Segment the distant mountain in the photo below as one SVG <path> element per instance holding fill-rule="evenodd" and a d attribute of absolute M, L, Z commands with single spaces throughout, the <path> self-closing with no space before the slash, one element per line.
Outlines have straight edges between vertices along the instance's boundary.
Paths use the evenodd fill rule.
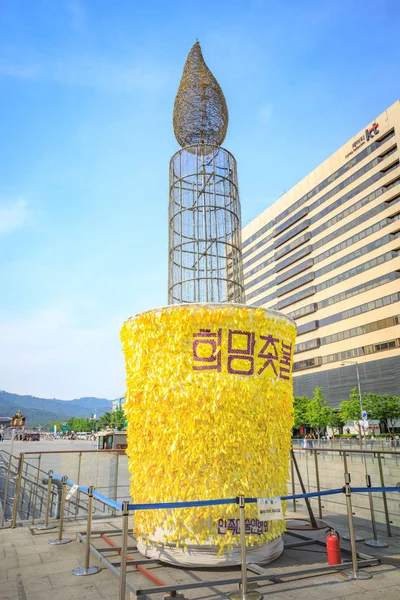
<path fill-rule="evenodd" d="M 19 395 L 0 390 L 0 417 L 6 416 L 11 417 L 20 409 L 26 417 L 26 426 L 46 425 L 56 420 L 64 421 L 73 416 L 90 418 L 94 412 L 99 416 L 112 409 L 112 401 L 103 398 L 87 397 L 71 400 L 48 399 L 25 395 Z"/>

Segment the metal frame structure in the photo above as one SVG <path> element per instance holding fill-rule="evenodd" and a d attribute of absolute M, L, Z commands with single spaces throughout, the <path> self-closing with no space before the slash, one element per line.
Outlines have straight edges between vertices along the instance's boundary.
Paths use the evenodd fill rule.
<path fill-rule="evenodd" d="M 74 450 L 27 452 L 20 453 L 18 457 L 11 454 L 4 450 L 0 450 L 0 528 L 9 527 L 30 523 L 34 525 L 37 520 L 41 521 L 45 514 L 48 515 L 45 529 L 53 528 L 53 524 L 49 520 L 59 519 L 62 496 L 62 483 L 52 478 L 52 471 L 45 471 L 41 469 L 43 455 L 49 456 L 62 454 L 77 458 L 77 483 L 80 484 L 82 475 L 82 457 L 86 455 L 109 455 L 116 458 L 115 469 L 112 482 L 106 487 L 107 493 L 115 500 L 119 497 L 129 497 L 129 484 L 121 485 L 118 480 L 119 460 L 120 455 L 124 454 L 124 450 L 116 449 L 112 450 Z M 65 503 L 65 520 L 85 518 L 88 510 L 88 501 L 79 489 L 76 495 Z M 94 505 L 94 519 L 104 516 L 105 507 L 103 503 L 96 501 Z M 116 512 L 112 508 L 110 515 Z"/>
<path fill-rule="evenodd" d="M 115 576 L 121 581 L 125 577 L 125 586 L 137 597 L 149 596 L 155 594 L 170 594 L 176 597 L 177 593 L 187 590 L 206 588 L 217 588 L 228 585 L 237 585 L 240 589 L 238 598 L 248 598 L 251 592 L 247 591 L 247 595 L 243 597 L 243 577 L 245 577 L 245 590 L 249 584 L 270 581 L 277 584 L 282 583 L 287 579 L 303 577 L 314 577 L 318 574 L 322 575 L 332 572 L 346 571 L 351 563 L 347 562 L 337 565 L 326 565 L 319 567 L 308 568 L 285 573 L 272 573 L 257 565 L 247 564 L 247 569 L 243 568 L 240 576 L 228 576 L 223 579 L 205 579 L 200 581 L 180 584 L 175 584 L 144 588 L 139 587 L 126 580 L 126 566 L 135 567 L 145 565 L 162 565 L 157 559 L 128 559 L 124 565 L 122 558 L 118 565 L 115 561 L 115 556 L 110 560 L 105 554 L 117 551 L 122 554 L 124 547 L 124 542 L 122 546 L 110 546 L 110 548 L 97 548 L 92 544 L 90 548 L 91 553 Z M 370 556 L 360 553 L 356 553 L 357 561 L 357 573 L 361 573 L 358 567 L 376 566 L 379 562 L 379 558 Z M 289 532 L 288 534 L 300 540 L 287 548 L 296 548 L 313 545 L 324 546 L 322 542 Z M 77 539 L 81 542 L 87 544 L 86 534 L 82 532 L 77 532 Z M 92 535 L 110 534 L 110 530 L 95 530 Z M 123 530 L 113 530 L 112 535 L 123 535 Z M 351 555 L 351 551 L 341 547 L 343 554 Z M 126 546 L 126 551 L 132 551 L 136 548 Z M 120 592 L 119 600 L 124 600 L 123 592 Z M 248 571 L 257 574 L 248 576 Z M 124 587 L 120 584 L 120 590 Z"/>
<path fill-rule="evenodd" d="M 95 492 L 92 487 L 87 488 L 80 486 L 81 491 L 96 498 L 109 507 L 115 508 L 122 512 L 122 529 L 92 531 L 92 523 L 91 510 L 88 514 L 86 533 L 78 532 L 75 537 L 85 545 L 85 558 L 83 568 L 72 572 L 77 575 L 92 575 L 99 571 L 89 565 L 91 553 L 119 579 L 119 600 L 125 600 L 127 587 L 136 597 L 164 593 L 170 593 L 177 598 L 177 592 L 193 589 L 224 586 L 238 584 L 240 592 L 234 592 L 229 596 L 233 600 L 261 600 L 262 594 L 249 590 L 248 583 L 267 581 L 278 583 L 285 579 L 302 576 L 309 577 L 330 572 L 342 572 L 348 579 L 366 579 L 371 577 L 370 573 L 359 570 L 363 567 L 379 564 L 379 559 L 357 552 L 355 539 L 351 499 L 350 475 L 345 473 L 345 487 L 341 490 L 330 490 L 331 494 L 345 493 L 350 534 L 350 550 L 342 548 L 343 552 L 351 555 L 351 563 L 345 562 L 335 565 L 327 565 L 282 573 L 271 573 L 258 565 L 248 564 L 246 556 L 245 521 L 245 504 L 257 500 L 252 498 L 246 499 L 242 496 L 235 498 L 240 510 L 241 566 L 241 576 L 229 576 L 223 579 L 207 580 L 167 585 L 153 575 L 142 569 L 143 565 L 161 564 L 158 559 L 139 558 L 138 560 L 127 554 L 129 550 L 135 550 L 137 546 L 129 547 L 129 517 L 134 515 L 134 509 L 158 509 L 161 504 L 149 505 L 131 505 L 127 502 L 118 503 Z M 142 588 L 134 585 L 127 580 L 127 566 L 132 566 L 147 576 L 157 586 Z M 93 535 L 99 535 L 103 538 L 111 534 L 121 536 L 121 545 L 111 543 L 109 548 L 97 548 L 92 542 Z M 288 532 L 300 541 L 288 546 L 294 548 L 314 544 L 323 546 L 322 542 Z M 195 502 L 181 502 L 173 503 L 177 508 L 183 506 L 201 505 L 210 501 L 197 501 Z M 118 551 L 120 558 L 119 563 L 111 562 L 105 553 Z M 70 486 L 75 485 L 65 477 L 52 476 Z M 231 499 L 214 501 L 220 503 L 230 503 Z M 60 520 L 60 537 L 62 530 L 62 514 Z M 256 572 L 256 575 L 248 576 L 248 571 Z M 306 495 L 315 497 L 319 492 Z M 305 496 L 301 494 L 297 498 Z"/>
<path fill-rule="evenodd" d="M 173 121 L 175 137 L 182 148 L 170 160 L 169 222 L 169 270 L 168 303 L 245 303 L 241 237 L 241 214 L 238 187 L 236 161 L 232 154 L 221 147 L 226 135 L 228 124 L 228 111 L 225 98 L 217 81 L 205 63 L 198 40 L 188 54 L 174 104 Z"/>
<path fill-rule="evenodd" d="M 170 165 L 169 236 L 169 303 L 222 302 L 245 303 L 242 260 L 240 203 L 238 187 L 236 161 L 232 154 L 223 148 L 210 144 L 198 144 L 181 149 L 171 158 Z"/>

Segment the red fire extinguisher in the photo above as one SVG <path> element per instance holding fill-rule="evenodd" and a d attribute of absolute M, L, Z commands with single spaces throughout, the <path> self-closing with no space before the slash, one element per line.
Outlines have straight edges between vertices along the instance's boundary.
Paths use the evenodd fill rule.
<path fill-rule="evenodd" d="M 332 528 L 328 528 L 327 532 L 326 541 L 326 547 L 328 562 L 329 566 L 330 565 L 342 564 L 341 563 L 340 538 L 339 533 Z"/>

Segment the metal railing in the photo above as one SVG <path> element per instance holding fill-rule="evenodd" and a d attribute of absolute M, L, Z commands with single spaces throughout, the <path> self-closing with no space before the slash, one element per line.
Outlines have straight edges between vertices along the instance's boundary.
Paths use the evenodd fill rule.
<path fill-rule="evenodd" d="M 359 439 L 353 438 L 347 438 L 323 439 L 312 438 L 307 440 L 308 445 L 308 449 L 359 449 L 360 451 L 360 443 Z M 361 438 L 362 449 L 369 450 L 389 450 L 400 453 L 400 440 L 393 439 L 387 438 Z M 302 448 L 303 439 L 297 439 L 295 437 L 292 441 L 292 448 Z"/>
<path fill-rule="evenodd" d="M 93 487 L 78 486 L 80 492 L 88 496 L 89 512 L 88 512 L 86 533 L 77 533 L 77 538 L 85 544 L 85 553 L 84 566 L 74 570 L 73 574 L 82 576 L 96 574 L 100 569 L 89 564 L 91 553 L 115 575 L 119 578 L 119 600 L 125 600 L 127 588 L 138 597 L 152 594 L 169 593 L 173 595 L 184 590 L 236 584 L 240 585 L 240 591 L 230 594 L 231 600 L 247 600 L 249 583 L 272 579 L 275 576 L 261 569 L 262 573 L 248 577 L 247 573 L 251 566 L 247 564 L 246 548 L 245 505 L 258 502 L 259 498 L 247 498 L 242 495 L 235 498 L 177 502 L 168 502 L 149 504 L 133 504 L 126 501 L 120 503 L 98 494 Z M 229 504 L 238 504 L 240 519 L 241 576 L 222 579 L 166 585 L 162 584 L 155 587 L 144 588 L 127 581 L 127 564 L 138 567 L 138 565 L 159 563 L 158 559 L 133 560 L 128 557 L 128 543 L 129 517 L 139 510 L 177 509 Z M 280 499 L 293 501 L 330 496 L 345 495 L 349 530 L 351 566 L 346 562 L 332 565 L 295 571 L 297 576 L 312 576 L 329 571 L 341 571 L 348 579 L 370 579 L 371 574 L 360 570 L 360 568 L 377 564 L 378 559 L 357 554 L 356 539 L 353 519 L 352 494 L 356 493 L 361 494 L 400 492 L 400 487 L 375 488 L 368 487 L 351 488 L 350 484 L 351 478 L 349 473 L 345 473 L 343 488 L 284 496 Z M 109 507 L 121 513 L 122 517 L 122 528 L 117 532 L 121 534 L 121 546 L 113 549 L 119 551 L 120 559 L 119 568 L 106 557 L 103 552 L 92 544 L 92 535 L 105 533 L 92 530 L 93 499 L 103 502 Z M 63 487 L 62 499 L 58 535 L 55 540 L 50 540 L 51 545 L 67 543 L 72 540 L 63 537 L 63 513 L 65 508 L 66 488 L 75 484 L 66 477 L 52 475 L 53 479 L 60 481 Z M 294 573 L 280 573 L 279 578 L 292 577 Z M 258 599 L 263 596 L 258 593 Z M 303 543 L 308 545 L 309 541 Z"/>
<path fill-rule="evenodd" d="M 125 598 L 126 588 L 138 595 L 177 591 L 198 587 L 205 587 L 238 583 L 245 597 L 248 582 L 259 581 L 271 578 L 268 572 L 247 578 L 245 529 L 243 525 L 246 504 L 256 502 L 258 498 L 236 498 L 190 502 L 172 502 L 157 504 L 132 504 L 121 496 L 129 497 L 128 485 L 121 485 L 122 475 L 128 479 L 130 474 L 121 472 L 121 463 L 125 469 L 126 461 L 121 459 L 122 451 L 63 451 L 64 455 L 72 455 L 77 462 L 70 462 L 79 478 L 75 494 L 68 497 L 66 488 L 74 486 L 75 478 L 60 477 L 50 470 L 46 472 L 41 467 L 48 464 L 47 458 L 55 458 L 60 452 L 34 453 L 21 453 L 18 458 L 2 451 L 0 455 L 0 480 L 3 484 L 3 521 L 10 519 L 11 527 L 28 520 L 24 519 L 27 515 L 29 522 L 44 521 L 36 527 L 43 530 L 58 527 L 57 537 L 50 541 L 56 545 L 67 543 L 71 540 L 64 537 L 64 524 L 69 519 L 87 519 L 86 534 L 78 533 L 77 538 L 85 544 L 85 556 L 84 567 L 75 575 L 88 575 L 97 572 L 96 568 L 90 565 L 91 552 L 119 578 L 119 599 Z M 239 505 L 242 574 L 240 578 L 165 586 L 142 589 L 127 581 L 127 565 L 135 565 L 157 563 L 157 559 L 133 560 L 128 557 L 128 519 L 137 510 L 156 510 L 162 508 L 185 508 L 217 504 L 235 504 Z M 340 506 L 347 514 L 351 547 L 352 569 L 346 576 L 357 579 L 361 578 L 359 567 L 373 564 L 372 559 L 359 560 L 360 555 L 355 552 L 355 533 L 353 514 L 368 509 L 368 519 L 371 523 L 373 538 L 369 545 L 378 545 L 376 522 L 385 522 L 388 536 L 392 535 L 390 526 L 393 518 L 391 510 L 399 500 L 400 485 L 388 485 L 387 481 L 393 466 L 400 467 L 398 452 L 350 449 L 319 448 L 293 451 L 291 465 L 291 494 L 281 498 L 292 502 L 296 512 L 300 501 L 316 504 L 320 520 L 324 515 L 325 503 L 329 503 L 328 508 Z M 101 532 L 92 530 L 93 518 L 106 515 L 112 517 L 122 515 L 121 544 L 119 550 L 121 559 L 119 569 L 92 542 L 92 536 Z M 86 487 L 81 484 L 85 470 L 86 453 L 90 456 L 97 456 L 96 461 L 89 461 L 92 468 L 91 475 L 99 484 L 104 483 L 104 475 L 98 472 L 100 467 L 112 467 L 112 484 Z M 337 466 L 337 488 L 331 489 L 334 479 L 331 468 L 327 469 L 327 461 Z M 314 574 L 328 570 L 324 568 L 305 569 L 302 574 Z M 348 564 L 334 565 L 333 570 L 346 570 Z M 303 485 L 303 493 L 295 494 L 298 484 Z M 360 498 L 367 499 L 368 507 L 360 504 Z M 350 472 L 356 485 L 350 489 Z M 327 472 L 329 478 L 327 486 L 323 474 Z M 364 477 L 367 485 L 357 485 Z M 109 484 L 110 476 L 108 471 L 105 478 Z M 98 464 L 97 473 L 93 468 L 93 464 Z M 108 497 L 109 490 L 116 498 Z M 386 471 L 384 465 L 392 465 Z M 296 470 L 299 476 L 296 483 Z M 363 468 L 360 474 L 360 464 Z"/>
<path fill-rule="evenodd" d="M 121 502 L 129 498 L 130 477 L 128 469 L 128 458 L 123 450 L 72 450 L 37 452 L 25 452 L 16 457 L 1 449 L 0 454 L 0 505 L 4 510 L 0 512 L 0 526 L 15 526 L 20 523 L 34 524 L 38 520 L 43 520 L 46 506 L 47 488 L 47 478 L 50 470 L 57 472 L 63 471 L 71 473 L 71 479 L 79 484 L 83 481 L 90 480 L 97 491 L 105 497 Z M 360 451 L 359 446 L 336 448 L 331 446 L 309 449 L 293 448 L 300 473 L 306 492 L 322 491 L 341 484 L 344 472 L 350 472 L 354 481 L 362 486 L 366 475 L 370 476 L 373 485 L 388 486 L 400 484 L 400 452 L 373 448 Z M 384 494 L 374 497 L 377 523 L 384 523 L 389 536 L 391 533 L 391 525 L 400 525 L 400 515 L 397 494 Z M 319 517 L 332 513 L 346 514 L 345 498 L 339 497 L 325 498 L 319 497 L 310 501 Z M 88 513 L 88 498 L 78 490 L 77 495 L 68 502 L 66 508 L 66 519 L 83 519 Z M 357 516 L 368 516 L 368 503 L 365 497 L 353 494 L 353 507 Z M 51 504 L 51 518 L 57 518 L 60 504 L 60 490 L 55 482 L 52 487 Z M 292 462 L 289 477 L 289 487 L 293 496 L 299 488 L 299 481 Z M 94 501 L 94 517 L 114 513 L 101 503 Z M 293 501 L 293 510 L 297 511 L 299 502 Z"/>
<path fill-rule="evenodd" d="M 310 449 L 294 448 L 291 459 L 291 463 L 289 485 L 293 495 L 300 483 L 299 477 L 306 491 L 324 491 L 341 482 L 344 473 L 349 472 L 358 485 L 363 485 L 368 477 L 372 486 L 379 485 L 382 489 L 386 486 L 400 489 L 400 453 L 390 450 L 347 448 L 340 449 L 334 448 L 316 448 Z M 400 516 L 398 498 L 397 494 L 384 492 L 373 496 L 377 523 L 385 524 L 388 536 L 391 536 L 391 525 L 400 526 Z M 346 514 L 346 507 L 342 499 L 330 498 L 323 502 L 321 496 L 312 502 L 321 519 L 327 514 L 337 513 Z M 353 510 L 357 516 L 368 518 L 369 510 L 369 500 L 364 496 L 354 492 L 353 499 Z M 295 460 L 299 473 L 295 473 L 293 460 Z M 293 501 L 293 511 L 297 511 L 297 502 Z"/>
<path fill-rule="evenodd" d="M 4 450 L 0 450 L 0 527 L 15 527 L 19 524 L 34 524 L 38 520 L 43 520 L 45 514 L 48 494 L 48 478 L 50 473 L 62 464 L 71 468 L 78 485 L 82 478 L 95 475 L 96 489 L 108 497 L 119 499 L 129 498 L 129 476 L 127 466 L 127 458 L 123 450 L 78 450 L 34 452 L 23 452 L 17 457 Z M 71 498 L 65 506 L 65 519 L 80 519 L 86 517 L 88 510 L 88 499 L 78 491 L 77 495 Z M 52 480 L 49 509 L 50 518 L 58 519 L 61 499 L 61 486 L 57 480 Z M 115 511 L 110 510 L 101 502 L 94 502 L 94 516 L 98 517 L 107 514 L 113 515 Z M 43 466 L 52 468 L 44 470 Z"/>

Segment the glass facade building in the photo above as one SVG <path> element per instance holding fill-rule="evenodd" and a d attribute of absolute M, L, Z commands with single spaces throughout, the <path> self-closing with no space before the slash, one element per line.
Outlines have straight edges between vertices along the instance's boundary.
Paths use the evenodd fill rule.
<path fill-rule="evenodd" d="M 400 101 L 397 101 L 324 162 L 243 229 L 243 255 L 246 302 L 250 304 L 279 310 L 296 320 L 298 332 L 293 373 L 295 393 L 311 395 L 316 386 L 321 385 L 330 405 L 335 406 L 349 395 L 349 390 L 357 384 L 356 362 L 360 373 L 362 391 L 400 395 Z"/>

